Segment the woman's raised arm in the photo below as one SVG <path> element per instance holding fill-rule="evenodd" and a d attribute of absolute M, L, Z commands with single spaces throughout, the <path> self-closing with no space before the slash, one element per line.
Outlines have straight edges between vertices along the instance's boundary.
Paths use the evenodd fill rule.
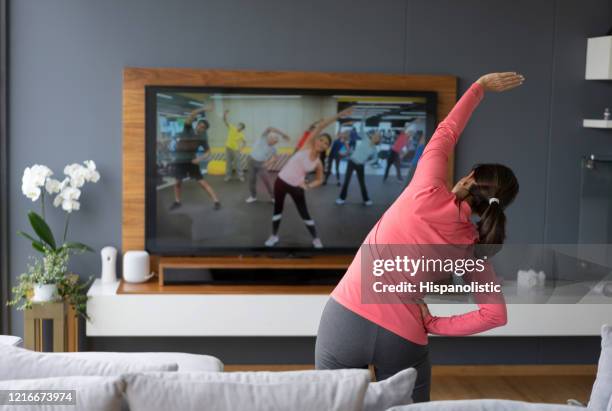
<path fill-rule="evenodd" d="M 454 149 L 462 132 L 475 109 L 483 98 L 485 91 L 503 92 L 518 87 L 524 80 L 523 76 L 514 72 L 506 72 L 504 73 L 493 73 L 487 74 L 478 79 L 462 96 L 445 119 L 439 124 L 426 147 L 420 159 L 412 181 L 415 184 L 425 185 L 446 186 L 447 182 L 448 160 Z"/>
<path fill-rule="evenodd" d="M 321 134 L 323 130 L 335 121 L 339 119 L 347 116 L 351 114 L 353 110 L 353 106 L 343 110 L 335 115 L 321 120 L 317 123 L 315 127 L 310 133 L 307 140 L 304 145 L 305 148 L 308 147 L 310 148 L 316 138 Z"/>

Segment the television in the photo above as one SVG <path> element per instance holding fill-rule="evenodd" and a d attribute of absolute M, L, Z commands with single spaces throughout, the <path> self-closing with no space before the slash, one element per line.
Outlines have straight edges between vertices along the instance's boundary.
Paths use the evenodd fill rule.
<path fill-rule="evenodd" d="M 437 96 L 435 92 L 352 90 L 158 86 L 145 86 L 146 177 L 145 194 L 145 247 L 150 253 L 164 256 L 259 255 L 301 256 L 354 253 L 376 222 L 409 182 L 421 152 L 436 124 Z M 312 143 L 307 133 L 323 119 L 333 119 L 323 131 L 329 147 L 316 155 L 308 151 Z M 304 190 L 299 186 L 316 180 L 319 161 L 324 180 L 322 185 Z M 344 202 L 338 201 L 350 166 L 352 177 L 347 186 Z M 302 165 L 309 171 L 303 179 L 294 172 Z M 361 172 L 369 202 L 361 195 Z M 270 243 L 274 224 L 277 229 L 277 242 Z"/>

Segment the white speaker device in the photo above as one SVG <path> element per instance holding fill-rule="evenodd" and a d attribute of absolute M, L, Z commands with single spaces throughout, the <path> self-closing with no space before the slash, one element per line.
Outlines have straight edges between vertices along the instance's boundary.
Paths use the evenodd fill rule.
<path fill-rule="evenodd" d="M 127 251 L 123 257 L 123 279 L 128 282 L 133 283 L 141 283 L 147 281 L 155 275 L 150 272 L 149 254 L 145 251 Z"/>
<path fill-rule="evenodd" d="M 101 282 L 105 284 L 117 282 L 116 268 L 117 258 L 117 249 L 111 246 L 106 246 L 101 251 L 102 269 L 101 278 Z"/>

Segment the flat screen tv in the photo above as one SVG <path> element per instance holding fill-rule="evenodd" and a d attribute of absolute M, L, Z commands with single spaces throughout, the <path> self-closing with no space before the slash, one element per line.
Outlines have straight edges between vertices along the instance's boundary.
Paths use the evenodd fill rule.
<path fill-rule="evenodd" d="M 402 92 L 350 90 L 318 90 L 147 86 L 146 94 L 146 250 L 157 255 L 201 256 L 247 254 L 307 256 L 324 253 L 346 254 L 354 253 L 372 227 L 409 182 L 423 148 L 436 125 L 436 92 Z M 309 147 L 309 130 L 322 119 L 332 118 L 348 108 L 350 113 L 331 122 L 323 131 L 328 137 L 329 148 L 316 158 L 299 150 Z M 309 172 L 303 180 L 299 170 L 316 168 L 319 161 L 323 170 L 324 184 L 304 190 L 299 186 L 316 180 L 317 172 Z M 343 204 L 339 200 L 348 171 L 353 171 Z M 278 228 L 278 241 L 270 241 L 274 222 Z M 363 200 L 361 180 L 370 201 Z M 321 244 L 313 243 L 313 231 Z"/>

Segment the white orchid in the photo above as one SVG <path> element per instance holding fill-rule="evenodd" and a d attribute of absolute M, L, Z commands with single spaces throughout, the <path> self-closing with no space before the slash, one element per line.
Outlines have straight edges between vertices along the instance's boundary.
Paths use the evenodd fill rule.
<path fill-rule="evenodd" d="M 47 166 L 35 164 L 31 168 L 27 168 L 24 172 L 24 178 L 27 176 L 32 184 L 41 187 L 45 184 L 46 179 L 52 175 L 53 173 Z"/>
<path fill-rule="evenodd" d="M 64 174 L 70 178 L 70 183 L 72 187 L 79 188 L 83 186 L 86 180 L 87 169 L 83 165 L 76 163 L 67 165 L 64 169 Z"/>
<path fill-rule="evenodd" d="M 48 177 L 50 177 L 53 173 L 47 166 L 35 164 L 31 167 L 27 167 L 24 171 L 22 179 L 22 191 L 24 195 L 33 201 L 37 201 L 41 194 L 41 187 L 43 187 Z"/>
<path fill-rule="evenodd" d="M 50 194 L 54 194 L 60 192 L 61 188 L 61 182 L 57 180 L 52 178 L 48 178 L 46 182 L 45 187 L 46 191 Z"/>
<path fill-rule="evenodd" d="M 41 192 L 40 188 L 32 184 L 24 184 L 26 183 L 22 184 L 22 191 L 25 196 L 30 199 L 34 202 L 37 201 L 40 196 Z"/>
<path fill-rule="evenodd" d="M 84 164 L 74 163 L 68 165 L 63 169 L 66 176 L 62 181 L 52 178 L 53 172 L 47 167 L 43 165 L 34 165 L 25 169 L 22 181 L 22 191 L 24 195 L 33 201 L 37 201 L 44 193 L 43 189 L 50 194 L 57 194 L 53 201 L 53 205 L 58 208 L 61 204 L 62 209 L 69 213 L 80 209 L 80 198 L 81 192 L 80 188 L 87 182 L 91 182 L 95 183 L 100 180 L 100 175 L 96 168 L 95 162 L 91 160 L 87 160 L 82 163 Z"/>
<path fill-rule="evenodd" d="M 64 172 L 70 179 L 70 183 L 72 187 L 78 188 L 82 187 L 86 182 L 96 182 L 100 179 L 100 175 L 96 168 L 95 162 L 91 160 L 84 161 L 85 166 L 77 163 L 70 164 L 65 167 Z"/>
<path fill-rule="evenodd" d="M 70 180 L 67 176 L 60 184 L 60 190 L 58 191 L 61 191 L 68 187 L 70 183 Z"/>
<path fill-rule="evenodd" d="M 70 185 L 66 185 L 55 198 L 53 204 L 55 207 L 59 207 L 61 205 L 63 210 L 69 213 L 73 211 L 78 211 L 80 207 L 79 199 L 81 194 L 81 190 Z"/>
<path fill-rule="evenodd" d="M 87 168 L 88 171 L 87 180 L 88 181 L 95 183 L 100 179 L 100 175 L 96 168 L 96 163 L 92 160 L 87 160 L 83 162 Z"/>

